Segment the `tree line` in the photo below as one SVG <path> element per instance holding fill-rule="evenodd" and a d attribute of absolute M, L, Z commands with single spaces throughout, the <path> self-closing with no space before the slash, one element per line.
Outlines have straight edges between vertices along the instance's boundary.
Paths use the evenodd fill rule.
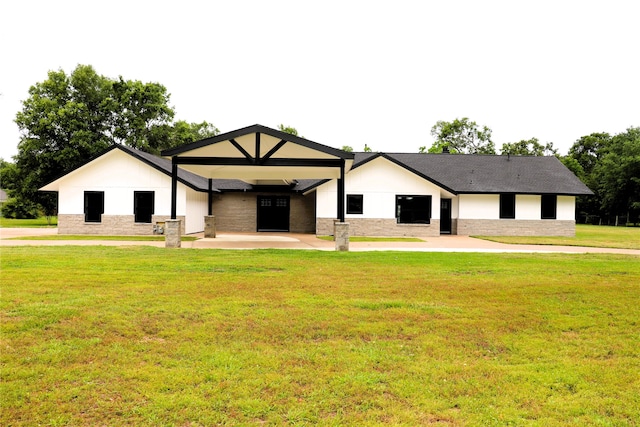
<path fill-rule="evenodd" d="M 0 186 L 7 191 L 9 199 L 1 208 L 5 217 L 28 218 L 56 214 L 57 200 L 54 194 L 38 192 L 38 188 L 72 170 L 114 144 L 122 144 L 155 154 L 163 150 L 219 134 L 219 130 L 209 122 L 193 123 L 175 119 L 175 110 L 169 106 L 170 96 L 164 85 L 120 78 L 114 79 L 99 75 L 90 65 L 79 65 L 68 75 L 62 70 L 50 71 L 46 80 L 33 85 L 15 120 L 20 130 L 18 153 L 11 162 L 0 159 Z M 551 142 L 542 143 L 536 138 L 503 144 L 500 151 L 502 155 L 556 156 L 594 192 L 594 196 L 577 198 L 577 221 L 606 224 L 631 223 L 638 223 L 640 212 L 640 127 L 631 127 L 620 134 L 596 133 L 578 138 L 565 156 L 560 155 Z M 439 121 L 430 129 L 435 141 L 432 145 L 419 147 L 419 152 L 461 154 L 497 154 L 491 129 L 466 118 L 450 121 Z M 279 130 L 298 136 L 296 128 L 280 124 Z M 344 145 L 343 150 L 353 151 L 352 147 Z M 366 144 L 363 151 L 373 151 Z"/>

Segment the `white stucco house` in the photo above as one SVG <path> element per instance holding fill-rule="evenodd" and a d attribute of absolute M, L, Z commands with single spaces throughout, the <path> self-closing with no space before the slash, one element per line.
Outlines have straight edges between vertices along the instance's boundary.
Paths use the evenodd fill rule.
<path fill-rule="evenodd" d="M 205 215 L 214 216 L 217 230 L 232 232 L 283 231 L 332 235 L 334 221 L 348 222 L 350 235 L 385 236 L 437 236 L 441 234 L 490 235 L 575 235 L 575 198 L 592 192 L 555 157 L 401 153 L 349 153 L 259 125 L 255 125 L 162 152 L 163 158 L 122 146 L 114 146 L 99 156 L 43 187 L 41 191 L 56 191 L 59 195 L 59 234 L 150 234 L 161 231 L 164 221 L 172 217 L 183 220 L 183 233 L 203 232 Z"/>

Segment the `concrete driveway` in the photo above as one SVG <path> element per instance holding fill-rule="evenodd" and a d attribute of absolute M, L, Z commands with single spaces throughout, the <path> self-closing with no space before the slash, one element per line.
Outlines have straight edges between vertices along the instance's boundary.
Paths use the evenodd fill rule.
<path fill-rule="evenodd" d="M 532 253 L 614 253 L 640 256 L 640 250 L 600 248 L 569 246 L 523 245 L 504 244 L 463 236 L 441 236 L 427 239 L 423 242 L 350 242 L 350 251 L 390 251 L 449 252 L 489 252 L 500 253 L 509 252 Z M 318 239 L 314 234 L 274 233 L 219 233 L 215 239 L 203 238 L 203 233 L 192 235 L 199 239 L 192 241 L 182 241 L 182 248 L 243 249 L 258 249 L 267 248 L 290 249 L 335 250 L 335 242 Z M 123 241 L 91 240 L 8 240 L 22 237 L 52 235 L 57 234 L 57 228 L 2 228 L 0 232 L 0 246 L 48 246 L 81 245 L 123 246 L 140 245 L 164 247 L 164 241 Z"/>

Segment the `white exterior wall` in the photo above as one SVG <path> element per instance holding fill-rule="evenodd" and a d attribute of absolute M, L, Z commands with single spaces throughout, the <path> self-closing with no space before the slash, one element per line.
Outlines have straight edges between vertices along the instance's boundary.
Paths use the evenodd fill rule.
<path fill-rule="evenodd" d="M 557 213 L 556 220 L 575 220 L 575 196 L 557 196 Z"/>
<path fill-rule="evenodd" d="M 61 181 L 59 187 L 59 202 L 58 209 L 60 214 L 82 214 L 84 210 L 84 191 L 105 191 L 104 215 L 133 215 L 133 191 L 155 191 L 155 215 L 170 215 L 171 201 L 171 178 L 127 154 L 119 150 L 112 151 L 64 177 Z M 178 187 L 177 210 L 179 215 L 184 215 L 186 204 L 186 187 L 179 182 Z"/>
<path fill-rule="evenodd" d="M 516 195 L 516 205 L 515 209 L 516 219 L 529 220 L 537 220 L 541 219 L 541 195 Z"/>
<path fill-rule="evenodd" d="M 204 230 L 204 218 L 208 213 L 208 209 L 207 205 L 208 201 L 208 197 L 207 193 L 197 192 L 188 187 L 186 194 L 187 203 L 185 225 L 185 233 L 196 233 Z"/>
<path fill-rule="evenodd" d="M 500 196 L 496 194 L 483 195 L 471 194 L 463 194 L 459 196 L 459 219 L 499 219 Z M 541 195 L 516 195 L 516 220 L 541 220 Z M 575 220 L 575 196 L 557 196 L 557 220 Z"/>
<path fill-rule="evenodd" d="M 395 219 L 395 211 L 396 195 L 432 195 L 432 219 L 440 219 L 440 188 L 435 185 L 396 165 L 383 158 L 378 158 L 350 172 L 345 176 L 345 211 L 346 209 L 346 195 L 363 195 L 363 214 L 345 214 L 345 219 L 354 218 L 371 219 L 378 218 Z M 332 180 L 318 187 L 317 191 L 316 210 L 318 218 L 337 218 L 337 180 Z"/>
<path fill-rule="evenodd" d="M 458 218 L 463 219 L 499 219 L 499 195 L 490 194 L 486 195 L 482 194 L 462 194 L 458 196 L 459 206 L 459 214 Z M 517 213 L 517 206 L 516 208 L 516 215 Z"/>

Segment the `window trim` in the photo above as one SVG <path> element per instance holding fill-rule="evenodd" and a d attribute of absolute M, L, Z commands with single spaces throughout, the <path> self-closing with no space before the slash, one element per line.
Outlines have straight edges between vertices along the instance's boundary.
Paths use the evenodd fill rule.
<path fill-rule="evenodd" d="M 516 194 L 510 193 L 505 193 L 500 195 L 499 204 L 499 219 L 516 219 Z M 506 209 L 507 207 L 506 203 L 511 201 L 506 198 L 512 198 L 512 203 L 509 203 L 509 210 Z"/>
<path fill-rule="evenodd" d="M 557 219 L 557 195 L 553 194 L 542 194 L 541 197 L 541 210 L 540 214 L 542 219 L 547 220 L 553 220 Z M 553 212 L 551 216 L 545 216 L 545 207 L 550 208 L 551 206 Z M 545 204 L 545 199 L 547 200 Z"/>
<path fill-rule="evenodd" d="M 349 214 L 358 215 L 362 215 L 363 213 L 364 208 L 363 201 L 363 194 L 347 194 L 346 197 L 346 213 Z M 351 209 L 353 206 L 350 204 L 350 200 L 356 200 L 359 199 L 359 209 Z"/>
<path fill-rule="evenodd" d="M 102 223 L 102 216 L 104 213 L 104 199 L 105 191 L 84 191 L 84 223 Z M 91 208 L 90 210 L 90 196 L 100 196 L 100 200 L 99 205 L 94 207 L 93 204 L 97 201 L 92 199 Z M 98 213 L 99 211 L 98 217 L 94 219 L 92 215 Z"/>
<path fill-rule="evenodd" d="M 432 195 L 418 194 L 397 194 L 395 197 L 395 216 L 397 224 L 419 224 L 426 225 L 431 223 L 432 215 L 432 210 L 433 199 Z M 427 216 L 426 220 L 408 221 L 401 221 L 402 215 L 400 203 L 401 199 L 406 198 L 424 198 L 427 202 Z"/>
<path fill-rule="evenodd" d="M 133 211 L 134 217 L 134 223 L 147 224 L 152 223 L 153 219 L 153 216 L 155 212 L 155 191 L 134 191 Z M 148 221 L 141 221 L 138 219 L 145 219 L 138 217 L 138 203 L 137 197 L 141 194 L 151 194 L 151 206 L 150 213 Z"/>

